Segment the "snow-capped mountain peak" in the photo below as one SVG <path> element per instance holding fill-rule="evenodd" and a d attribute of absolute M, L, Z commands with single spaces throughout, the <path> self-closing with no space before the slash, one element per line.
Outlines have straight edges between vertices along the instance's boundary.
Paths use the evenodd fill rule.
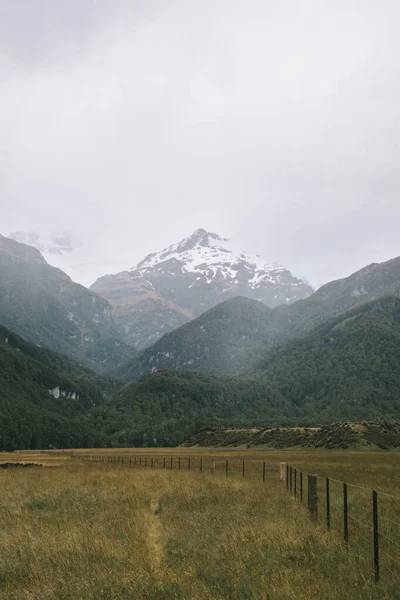
<path fill-rule="evenodd" d="M 223 238 L 216 233 L 208 232 L 204 229 L 197 229 L 192 235 L 158 252 L 150 254 L 135 267 L 129 271 L 134 272 L 139 272 L 143 277 L 156 270 L 176 275 L 178 273 L 197 273 L 205 278 L 209 284 L 216 278 L 229 279 L 236 283 L 247 281 L 248 285 L 253 288 L 260 286 L 264 278 L 270 281 L 280 281 L 280 274 L 288 272 L 284 267 L 275 262 L 270 263 L 263 261 L 259 255 L 254 255 L 238 249 L 233 241 L 227 238 Z"/>
<path fill-rule="evenodd" d="M 259 300 L 271 308 L 280 304 L 288 304 L 311 294 L 313 290 L 309 285 L 294 277 L 289 271 L 279 264 L 265 261 L 259 256 L 245 251 L 234 241 L 198 228 L 193 234 L 177 243 L 147 256 L 130 270 L 102 277 L 93 284 L 92 289 L 111 302 L 115 320 L 123 331 L 126 340 L 140 349 L 150 345 L 166 333 L 182 325 L 223 301 L 239 296 Z"/>

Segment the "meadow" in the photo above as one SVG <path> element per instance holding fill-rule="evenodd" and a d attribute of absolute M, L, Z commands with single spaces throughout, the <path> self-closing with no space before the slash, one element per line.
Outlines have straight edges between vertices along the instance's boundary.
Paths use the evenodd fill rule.
<path fill-rule="evenodd" d="M 321 478 L 320 520 L 313 522 L 305 506 L 279 483 L 279 462 L 283 460 L 299 469 L 399 496 L 398 468 L 400 455 L 395 452 L 344 452 L 189 449 L 180 449 L 106 450 L 76 451 L 76 455 L 93 456 L 92 460 L 72 460 L 68 453 L 4 453 L 1 461 L 29 461 L 45 465 L 40 468 L 0 470 L 0 598 L 24 600 L 171 599 L 261 599 L 278 600 L 322 598 L 327 599 L 400 599 L 399 579 L 391 562 L 378 584 L 374 583 L 369 543 L 363 548 L 362 514 L 364 494 L 369 503 L 369 491 L 355 489 L 351 499 L 352 515 L 351 540 L 357 543 L 346 548 L 339 527 L 335 531 L 335 508 L 341 508 L 332 497 L 332 528 L 329 532 L 324 521 L 323 482 Z M 262 477 L 262 464 L 265 459 L 267 467 L 265 483 Z M 97 456 L 116 462 L 94 462 Z M 246 466 L 244 479 L 241 472 L 243 459 Z M 215 459 L 215 474 L 209 471 Z M 392 506 L 384 515 L 394 515 Z M 228 478 L 225 471 L 227 458 L 229 462 Z"/>

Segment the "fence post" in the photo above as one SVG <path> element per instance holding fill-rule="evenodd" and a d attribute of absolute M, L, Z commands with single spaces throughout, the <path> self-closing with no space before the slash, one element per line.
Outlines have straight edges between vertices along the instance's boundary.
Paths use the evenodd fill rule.
<path fill-rule="evenodd" d="M 192 470 L 191 469 L 191 460 L 189 456 L 188 458 L 188 471 Z"/>
<path fill-rule="evenodd" d="M 344 530 L 344 538 L 347 545 L 349 537 L 348 534 L 348 491 L 347 484 L 343 482 L 343 508 Z"/>
<path fill-rule="evenodd" d="M 211 473 L 215 473 L 215 460 L 216 459 L 212 458 L 210 464 L 210 469 Z"/>
<path fill-rule="evenodd" d="M 226 472 L 226 477 L 228 477 L 229 469 L 229 463 L 227 458 L 226 460 L 225 470 Z"/>
<path fill-rule="evenodd" d="M 151 461 L 151 466 L 153 469 L 154 465 L 154 459 L 152 456 Z"/>
<path fill-rule="evenodd" d="M 330 522 L 331 518 L 330 513 L 330 482 L 329 478 L 326 478 L 326 524 L 329 531 L 330 529 Z"/>
<path fill-rule="evenodd" d="M 311 515 L 314 520 L 318 519 L 318 497 L 317 480 L 317 476 L 308 474 L 308 507 L 310 511 Z"/>
<path fill-rule="evenodd" d="M 286 486 L 288 490 L 289 488 L 289 467 L 286 463 Z"/>
<path fill-rule="evenodd" d="M 180 470 L 181 466 L 181 459 L 179 455 L 178 460 L 178 470 Z"/>
<path fill-rule="evenodd" d="M 300 472 L 300 497 L 301 503 L 303 500 L 303 474 L 304 473 Z"/>
<path fill-rule="evenodd" d="M 202 474 L 203 468 L 203 460 L 201 456 L 200 461 L 200 471 Z"/>
<path fill-rule="evenodd" d="M 297 497 L 297 470 L 295 467 L 294 472 L 294 495 L 296 499 Z"/>
<path fill-rule="evenodd" d="M 379 582 L 379 540 L 378 517 L 378 495 L 375 489 L 372 493 L 373 505 L 373 532 L 374 554 L 374 564 L 375 582 Z"/>
<path fill-rule="evenodd" d="M 290 493 L 292 493 L 293 481 L 292 482 L 293 478 L 293 473 L 292 466 L 290 466 Z"/>
<path fill-rule="evenodd" d="M 280 462 L 280 481 L 283 485 L 285 482 L 286 464 L 285 462 Z"/>
<path fill-rule="evenodd" d="M 163 460 L 163 469 L 167 468 L 166 467 L 166 457 L 164 457 Z"/>
<path fill-rule="evenodd" d="M 265 483 L 266 479 L 266 463 L 267 462 L 263 461 L 263 483 Z"/>
<path fill-rule="evenodd" d="M 242 464 L 242 478 L 246 477 L 245 476 L 245 462 L 243 459 Z"/>
<path fill-rule="evenodd" d="M 170 463 L 170 468 L 173 469 L 173 456 L 171 456 Z"/>

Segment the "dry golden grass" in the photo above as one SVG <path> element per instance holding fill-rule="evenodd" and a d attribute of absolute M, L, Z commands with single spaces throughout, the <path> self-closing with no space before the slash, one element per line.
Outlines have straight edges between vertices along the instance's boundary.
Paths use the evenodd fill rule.
<path fill-rule="evenodd" d="M 244 480 L 233 474 L 228 478 L 216 474 L 143 468 L 73 461 L 57 456 L 14 453 L 11 458 L 16 461 L 29 460 L 49 464 L 53 461 L 61 466 L 53 469 L 20 469 L 0 471 L 0 598 L 24 600 L 171 599 L 203 600 L 212 599 L 239 599 L 298 600 L 316 598 L 327 599 L 391 599 L 400 597 L 395 585 L 387 578 L 377 586 L 372 582 L 370 565 L 355 553 L 346 551 L 340 536 L 328 532 L 322 523 L 312 523 L 305 509 L 279 485 L 275 462 L 266 486 L 261 483 L 259 465 L 248 471 L 249 478 Z M 315 464 L 320 460 L 315 452 Z"/>

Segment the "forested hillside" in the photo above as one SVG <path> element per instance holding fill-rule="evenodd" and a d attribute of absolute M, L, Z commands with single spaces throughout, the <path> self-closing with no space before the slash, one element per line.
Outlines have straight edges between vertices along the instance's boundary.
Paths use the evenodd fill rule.
<path fill-rule="evenodd" d="M 400 418 L 400 299 L 395 296 L 383 298 L 361 306 L 326 322 L 302 336 L 271 347 L 247 372 L 234 376 L 204 374 L 190 370 L 160 371 L 144 376 L 138 381 L 121 387 L 112 380 L 97 376 L 66 357 L 26 342 L 4 328 L 0 330 L 0 448 L 46 447 L 50 444 L 60 447 L 109 445 L 128 446 L 176 445 L 204 428 L 309 426 L 318 426 L 338 421 L 375 421 L 379 419 L 395 420 Z M 241 348 L 232 336 L 232 349 Z M 54 398 L 54 389 L 64 393 Z M 257 304 L 252 323 L 257 321 Z"/>
<path fill-rule="evenodd" d="M 48 347 L 56 351 L 72 356 L 75 360 L 99 371 L 103 371 L 133 355 L 135 350 L 127 347 L 119 336 L 116 326 L 111 316 L 111 310 L 108 302 L 93 292 L 74 282 L 62 271 L 49 265 L 37 249 L 0 235 L 0 324 L 17 333 L 33 343 Z"/>
<path fill-rule="evenodd" d="M 220 304 L 189 323 L 164 336 L 153 345 L 123 365 L 116 373 L 128 381 L 136 380 L 145 374 L 161 370 L 196 370 L 206 373 L 234 374 L 244 366 L 249 365 L 268 347 L 284 339 L 286 319 L 258 301 L 242 297 L 237 297 Z"/>
<path fill-rule="evenodd" d="M 103 434 L 95 431 L 89 422 L 88 415 L 91 408 L 102 403 L 116 391 L 116 384 L 110 379 L 97 377 L 93 372 L 80 366 L 67 357 L 46 349 L 42 349 L 22 339 L 2 326 L 0 332 L 0 449 L 37 448 L 45 448 L 51 445 L 63 447 L 103 445 L 104 441 Z"/>
<path fill-rule="evenodd" d="M 166 371 L 144 376 L 141 380 L 123 388 L 113 401 L 91 411 L 96 428 L 104 427 L 107 435 L 111 436 L 114 444 L 123 446 L 160 445 L 176 445 L 203 427 L 221 427 L 225 426 L 248 427 L 261 423 L 266 426 L 272 424 L 291 421 L 293 406 L 266 382 L 243 377 L 213 376 L 187 371 Z"/>
<path fill-rule="evenodd" d="M 400 299 L 396 297 L 385 297 L 352 310 L 316 328 L 307 334 L 277 346 L 267 352 L 264 358 L 252 368 L 252 374 L 266 376 L 270 385 L 301 410 L 306 423 L 327 423 L 340 419 L 360 420 L 369 419 L 395 419 L 400 417 Z"/>

